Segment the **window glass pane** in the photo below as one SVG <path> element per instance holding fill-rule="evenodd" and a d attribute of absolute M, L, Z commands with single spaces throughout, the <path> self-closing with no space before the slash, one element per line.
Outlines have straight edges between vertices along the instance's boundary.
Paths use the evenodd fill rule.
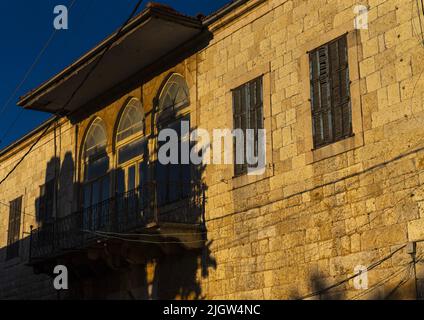
<path fill-rule="evenodd" d="M 91 126 L 87 135 L 87 136 L 84 148 L 85 152 L 85 159 L 87 160 L 99 153 L 104 152 L 106 148 L 107 140 L 106 131 L 104 127 L 102 119 L 96 119 Z"/>
<path fill-rule="evenodd" d="M 104 201 L 110 198 L 109 190 L 109 177 L 107 174 L 102 180 L 102 199 L 100 200 Z"/>
<path fill-rule="evenodd" d="M 136 176 L 136 170 L 135 166 L 132 166 L 128 168 L 128 179 L 127 183 L 128 187 L 128 191 L 134 190 L 135 189 L 136 181 L 135 182 Z"/>
<path fill-rule="evenodd" d="M 127 162 L 131 160 L 144 154 L 145 150 L 146 150 L 147 144 L 146 140 L 142 138 L 126 145 L 120 148 L 118 152 L 118 164 L 122 164 Z"/>
<path fill-rule="evenodd" d="M 185 197 L 189 195 L 190 194 L 191 186 L 191 166 L 189 165 L 182 165 L 181 171 L 182 191 L 182 196 Z"/>
<path fill-rule="evenodd" d="M 142 186 L 149 180 L 147 180 L 148 176 L 148 163 L 147 159 L 144 159 L 143 161 L 139 163 L 139 185 Z"/>
<path fill-rule="evenodd" d="M 117 133 L 117 142 L 121 141 L 133 135 L 143 133 L 143 124 L 144 116 L 142 107 L 140 101 L 136 99 L 132 99 L 128 104 L 125 109 L 122 115 Z"/>
<path fill-rule="evenodd" d="M 118 169 L 116 177 L 117 181 L 116 180 L 117 185 L 116 188 L 116 192 L 119 194 L 123 194 L 125 191 L 125 171 L 121 168 L 119 169 Z"/>
<path fill-rule="evenodd" d="M 160 204 L 164 204 L 165 203 L 168 196 L 168 169 L 169 165 L 164 165 L 159 162 L 158 161 L 156 168 L 157 190 L 158 203 Z"/>
<path fill-rule="evenodd" d="M 169 203 L 175 201 L 180 200 L 184 195 L 188 194 L 187 190 L 187 186 L 191 180 L 191 164 L 182 164 L 182 156 L 181 143 L 179 143 L 179 148 L 178 152 L 180 160 L 178 164 L 161 165 L 159 161 L 156 166 L 156 177 L 158 184 L 158 198 L 159 204 Z M 181 122 L 186 122 L 190 123 L 190 116 L 187 116 L 166 126 L 176 131 L 179 137 L 179 141 L 185 137 L 181 137 Z"/>
<path fill-rule="evenodd" d="M 179 187 L 180 179 L 180 169 L 181 169 L 179 165 L 168 165 L 170 173 L 169 171 L 170 176 L 169 181 L 170 185 L 169 186 L 169 201 L 174 201 L 178 200 L 181 192 L 180 185 Z"/>
<path fill-rule="evenodd" d="M 164 88 L 159 101 L 159 108 L 160 112 L 164 111 L 167 109 L 175 110 L 175 109 L 189 105 L 190 101 L 189 96 L 189 90 L 187 84 L 185 80 L 182 76 L 177 74 L 173 74 L 169 79 Z"/>
<path fill-rule="evenodd" d="M 84 186 L 84 208 L 87 208 L 91 206 L 91 184 L 88 184 Z"/>
<path fill-rule="evenodd" d="M 92 205 L 94 205 L 99 203 L 101 198 L 100 192 L 101 190 L 99 181 L 97 181 L 93 183 L 92 188 Z"/>
<path fill-rule="evenodd" d="M 138 184 L 139 182 L 139 187 L 140 193 L 139 191 L 140 203 L 140 207 L 143 208 L 149 203 L 150 192 L 151 185 L 147 185 L 148 173 L 148 169 L 147 160 L 146 160 L 139 163 L 139 179 Z"/>
<path fill-rule="evenodd" d="M 86 166 L 86 180 L 92 180 L 97 178 L 106 174 L 109 168 L 109 158 L 106 156 L 95 160 L 91 161 L 90 160 Z"/>

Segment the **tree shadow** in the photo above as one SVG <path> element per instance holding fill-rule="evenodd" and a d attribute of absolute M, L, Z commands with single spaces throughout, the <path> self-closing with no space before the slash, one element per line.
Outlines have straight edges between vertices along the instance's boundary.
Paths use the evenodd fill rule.
<path fill-rule="evenodd" d="M 157 180 L 157 163 L 149 162 L 146 172 L 148 188 L 144 188 L 143 201 L 148 206 L 153 204 L 154 210 L 146 210 L 144 214 L 147 219 L 157 219 L 157 225 L 151 228 L 126 228 L 106 229 L 111 232 L 90 237 L 82 231 L 88 227 L 84 223 L 85 216 L 94 212 L 83 208 L 84 183 L 74 182 L 76 167 L 71 153 L 66 153 L 61 164 L 58 158 L 53 158 L 47 163 L 45 185 L 40 187 L 40 196 L 35 200 L 37 228 L 29 239 L 31 248 L 28 255 L 35 274 L 47 274 L 53 278 L 53 270 L 56 265 L 65 265 L 69 272 L 69 290 L 61 292 L 60 298 L 73 300 L 88 299 L 203 299 L 201 280 L 208 277 L 210 268 L 216 269 L 216 261 L 212 256 L 205 223 L 206 187 L 201 178 L 205 166 L 190 166 L 191 179 L 187 197 L 169 204 L 165 203 L 155 206 L 158 201 L 158 193 L 163 192 Z M 135 199 L 119 195 L 115 189 L 115 180 L 118 170 L 110 170 L 112 193 L 107 203 L 116 210 L 118 196 L 127 204 Z M 96 226 L 90 225 L 88 229 L 95 231 L 104 231 Z M 129 214 L 129 206 L 124 213 Z M 98 217 L 92 221 L 102 221 Z M 122 214 L 115 211 L 115 216 Z M 109 209 L 106 214 L 111 214 Z"/>

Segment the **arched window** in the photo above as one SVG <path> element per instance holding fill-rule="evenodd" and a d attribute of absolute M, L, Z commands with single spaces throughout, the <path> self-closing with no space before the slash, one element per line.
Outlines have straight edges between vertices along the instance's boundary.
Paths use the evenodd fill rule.
<path fill-rule="evenodd" d="M 190 118 L 189 109 L 190 103 L 188 86 L 185 79 L 180 74 L 172 74 L 169 78 L 164 86 L 159 98 L 157 125 L 159 130 L 168 129 L 172 129 L 177 133 L 179 142 L 178 145 L 179 164 L 163 164 L 158 160 L 156 167 L 156 178 L 158 187 L 157 192 L 159 206 L 160 205 L 171 203 L 188 197 L 191 189 L 191 166 L 185 161 L 183 161 L 183 150 L 181 141 L 189 139 L 189 131 L 182 128 L 190 128 Z M 158 142 L 158 150 L 168 142 Z"/>
<path fill-rule="evenodd" d="M 130 137 L 137 135 L 143 134 L 144 126 L 144 115 L 140 101 L 138 99 L 132 98 L 126 106 L 122 115 L 120 119 L 118 128 L 117 133 L 117 143 L 119 143 Z"/>
<path fill-rule="evenodd" d="M 84 151 L 83 155 L 85 166 L 84 165 L 85 179 L 83 180 L 87 181 L 92 180 L 106 173 L 108 169 L 109 165 L 106 153 L 107 139 L 106 131 L 103 122 L 100 118 L 96 118 L 91 125 L 87 134 L 84 146 Z"/>
<path fill-rule="evenodd" d="M 119 120 L 116 136 L 117 160 L 117 183 L 116 190 L 118 194 L 122 194 L 130 192 L 138 192 L 138 189 L 143 183 L 147 174 L 147 169 L 145 155 L 147 155 L 147 141 L 144 134 L 144 114 L 142 106 L 138 99 L 133 98 L 128 102 L 123 111 Z"/>
<path fill-rule="evenodd" d="M 159 99 L 159 112 L 160 116 L 159 119 L 163 121 L 165 118 L 175 116 L 178 112 L 180 110 L 190 105 L 189 90 L 188 86 L 184 78 L 180 75 L 175 73 L 170 76 L 163 89 Z"/>
<path fill-rule="evenodd" d="M 144 184 L 147 176 L 147 141 L 144 134 L 144 113 L 141 103 L 138 99 L 132 98 L 125 106 L 119 120 L 116 135 L 117 163 L 116 173 L 117 215 L 118 227 L 123 226 L 127 227 L 132 226 L 136 227 L 143 217 L 144 207 L 148 202 L 147 198 L 148 194 L 145 190 Z"/>
<path fill-rule="evenodd" d="M 103 120 L 96 118 L 93 122 L 88 130 L 83 147 L 83 155 L 82 153 L 84 178 L 83 195 L 84 223 L 84 227 L 92 230 L 101 229 L 106 222 L 105 212 L 107 212 L 107 208 L 104 202 L 110 197 L 109 173 L 109 158 L 106 151 L 107 143 L 107 135 Z"/>

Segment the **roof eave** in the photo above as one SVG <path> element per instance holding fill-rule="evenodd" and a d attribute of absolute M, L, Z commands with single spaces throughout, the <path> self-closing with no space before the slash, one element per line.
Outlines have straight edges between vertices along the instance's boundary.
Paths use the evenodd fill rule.
<path fill-rule="evenodd" d="M 85 54 L 75 62 L 47 81 L 20 98 L 17 104 L 25 109 L 40 110 L 40 106 L 35 101 L 46 92 L 52 90 L 77 72 L 83 69 L 88 64 L 89 64 L 94 60 L 110 45 L 119 41 L 132 31 L 143 25 L 143 23 L 152 18 L 159 18 L 167 20 L 191 27 L 201 29 L 205 28 L 200 20 L 177 13 L 168 9 L 163 9 L 157 6 L 152 6 L 145 9 L 128 23 L 126 27 L 124 27 L 119 38 L 116 38 L 116 32 L 114 33 L 104 40 L 94 48 Z M 41 110 L 45 112 L 49 110 Z"/>

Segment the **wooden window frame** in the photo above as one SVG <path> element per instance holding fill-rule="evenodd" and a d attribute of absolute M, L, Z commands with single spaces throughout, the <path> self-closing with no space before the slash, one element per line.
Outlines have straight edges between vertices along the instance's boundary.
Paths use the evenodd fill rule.
<path fill-rule="evenodd" d="M 264 126 L 263 95 L 263 77 L 262 75 L 251 80 L 232 90 L 233 100 L 232 108 L 233 110 L 233 129 L 242 129 L 245 133 L 247 129 L 253 129 L 256 131 L 254 142 L 256 148 L 258 141 L 258 136 L 257 131 L 265 128 Z M 233 155 L 234 163 L 234 176 L 237 177 L 245 175 L 248 173 L 248 166 L 246 156 L 246 133 L 244 136 L 244 164 L 238 164 L 235 162 L 237 153 L 236 146 L 236 139 L 234 138 L 234 151 Z M 245 100 L 243 104 L 243 97 L 246 93 L 245 89 L 249 91 L 250 103 L 248 104 Z M 256 94 L 252 97 L 251 92 L 253 88 L 256 90 Z M 252 128 L 252 116 L 256 117 Z M 255 149 L 255 156 L 257 152 Z"/>
<path fill-rule="evenodd" d="M 311 164 L 364 146 L 364 132 L 362 112 L 360 81 L 359 64 L 358 55 L 361 49 L 359 39 L 358 30 L 354 30 L 349 22 L 324 34 L 318 36 L 304 45 L 302 50 L 304 53 L 300 58 L 300 71 L 302 82 L 303 94 L 302 103 L 296 112 L 299 125 L 303 128 L 303 135 L 298 146 L 298 153 L 305 153 L 305 164 Z M 309 52 L 327 43 L 346 34 L 347 36 L 348 57 L 349 69 L 350 89 L 352 120 L 352 136 L 348 138 L 322 147 L 317 149 L 314 147 L 313 138 L 312 119 L 310 95 L 311 90 L 310 77 Z"/>
<path fill-rule="evenodd" d="M 347 46 L 347 35 L 345 34 L 340 37 L 325 44 L 309 52 L 311 95 L 311 106 L 313 129 L 314 148 L 317 149 L 339 141 L 347 139 L 353 135 L 352 128 L 352 118 L 350 92 L 349 65 Z"/>
<path fill-rule="evenodd" d="M 233 77 L 226 85 L 226 98 L 225 96 L 226 105 L 229 111 L 226 114 L 224 128 L 229 128 L 233 129 L 234 121 L 232 112 L 233 98 L 232 90 L 250 81 L 259 77 L 263 77 L 263 108 L 264 128 L 266 131 L 266 164 L 265 173 L 261 175 L 250 175 L 234 176 L 235 169 L 232 165 L 226 171 L 225 175 L 231 189 L 238 189 L 258 182 L 273 176 L 274 174 L 272 142 L 272 117 L 271 96 L 274 86 L 271 74 L 271 62 L 264 63 L 266 64 L 256 66 L 242 75 Z"/>

